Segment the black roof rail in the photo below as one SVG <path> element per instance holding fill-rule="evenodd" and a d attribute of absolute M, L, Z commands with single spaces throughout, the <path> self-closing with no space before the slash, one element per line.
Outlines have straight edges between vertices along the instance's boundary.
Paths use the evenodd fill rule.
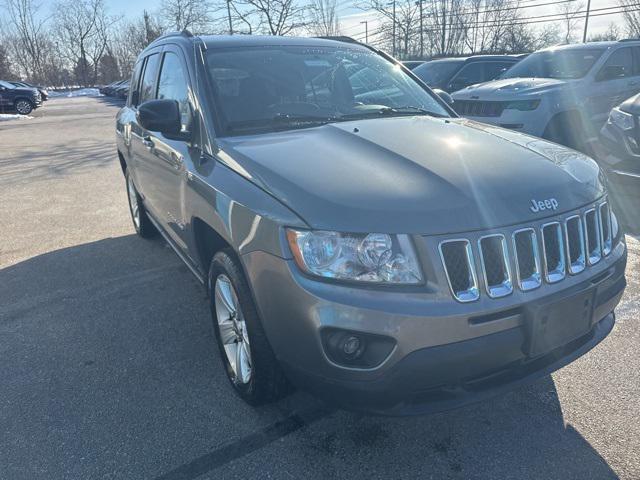
<path fill-rule="evenodd" d="M 185 29 L 181 31 L 174 31 L 163 34 L 155 40 L 179 36 L 188 38 L 192 38 L 194 36 L 193 35 L 189 30 Z"/>
<path fill-rule="evenodd" d="M 347 43 L 361 44 L 362 43 L 358 41 L 351 37 L 345 36 L 318 36 L 313 38 L 332 40 Z"/>

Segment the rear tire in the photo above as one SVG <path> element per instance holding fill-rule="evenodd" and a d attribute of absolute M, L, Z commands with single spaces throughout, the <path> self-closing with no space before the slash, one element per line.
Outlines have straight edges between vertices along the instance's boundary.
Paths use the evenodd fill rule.
<path fill-rule="evenodd" d="M 31 101 L 24 99 L 17 99 L 14 105 L 15 109 L 19 114 L 23 115 L 27 115 L 31 113 L 33 111 L 34 107 L 33 103 Z"/>
<path fill-rule="evenodd" d="M 214 254 L 209 270 L 208 285 L 210 305 L 216 338 L 222 361 L 228 378 L 238 395 L 249 404 L 256 406 L 275 401 L 285 396 L 292 389 L 284 375 L 267 339 L 260 320 L 245 276 L 232 250 L 226 249 Z"/>
<path fill-rule="evenodd" d="M 129 208 L 135 230 L 138 235 L 143 238 L 153 238 L 158 234 L 157 230 L 149 218 L 141 198 L 136 189 L 128 169 L 125 172 L 125 176 L 127 193 Z"/>

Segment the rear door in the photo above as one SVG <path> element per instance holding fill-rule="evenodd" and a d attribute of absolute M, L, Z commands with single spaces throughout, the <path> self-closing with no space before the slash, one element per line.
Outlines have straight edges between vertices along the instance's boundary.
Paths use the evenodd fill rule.
<path fill-rule="evenodd" d="M 135 118 L 131 125 L 131 148 L 136 174 L 136 187 L 141 194 L 146 208 L 157 220 L 158 214 L 156 208 L 158 189 L 156 176 L 154 171 L 155 157 L 153 149 L 152 133 L 144 129 Z M 157 49 L 145 57 L 139 82 L 136 91 L 131 93 L 131 106 L 135 113 L 139 105 L 147 101 L 155 99 L 156 84 L 162 50 Z"/>

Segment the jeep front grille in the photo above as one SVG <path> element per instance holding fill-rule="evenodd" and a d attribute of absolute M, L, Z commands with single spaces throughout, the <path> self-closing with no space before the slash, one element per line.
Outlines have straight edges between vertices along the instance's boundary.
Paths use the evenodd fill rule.
<path fill-rule="evenodd" d="M 545 267 L 545 277 L 548 283 L 555 283 L 561 280 L 565 277 L 565 258 L 563 244 L 563 236 L 561 227 L 558 222 L 554 222 L 546 224 L 542 227 L 543 243 L 543 256 Z"/>
<path fill-rule="evenodd" d="M 444 264 L 449 286 L 455 298 L 461 302 L 468 302 L 476 300 L 479 298 L 478 286 L 474 263 L 473 254 L 470 242 L 467 239 L 443 241 L 439 247 L 442 260 Z"/>
<path fill-rule="evenodd" d="M 586 239 L 587 257 L 590 265 L 595 265 L 601 260 L 601 249 L 598 217 L 596 208 L 594 208 L 589 210 L 585 214 L 585 223 Z"/>
<path fill-rule="evenodd" d="M 526 228 L 514 232 L 513 237 L 513 242 L 516 264 L 516 271 L 518 279 L 518 286 L 523 291 L 528 291 L 537 288 L 541 285 L 541 276 L 540 259 L 536 231 L 532 228 Z"/>
<path fill-rule="evenodd" d="M 584 242 L 584 232 L 581 218 L 578 214 L 574 216 L 570 217 L 565 221 L 566 248 L 567 252 L 567 264 L 569 273 L 574 275 L 583 271 L 586 266 L 586 258 Z"/>
<path fill-rule="evenodd" d="M 511 277 L 507 247 L 504 235 L 498 234 L 482 237 L 479 241 L 479 246 L 480 256 L 485 283 L 488 295 L 493 298 L 497 298 L 509 295 L 512 291 Z"/>
<path fill-rule="evenodd" d="M 466 238 L 444 240 L 439 245 L 440 253 L 449 286 L 453 295 L 458 301 L 467 302 L 477 300 L 480 296 L 479 276 L 484 283 L 482 287 L 490 298 L 499 298 L 512 294 L 515 284 L 522 293 L 534 290 L 544 283 L 553 284 L 561 281 L 568 275 L 578 275 L 611 253 L 613 245 L 612 218 L 609 204 L 606 200 L 578 215 L 572 215 L 540 226 L 523 228 L 509 232 L 503 232 L 477 237 L 477 244 Z M 474 253 L 478 253 L 479 265 L 475 261 Z M 476 276 L 476 267 L 481 271 Z"/>
<path fill-rule="evenodd" d="M 487 101 L 465 100 L 456 100 L 454 103 L 454 107 L 457 113 L 463 116 L 492 117 L 500 117 L 504 111 L 505 102 L 497 101 Z"/>

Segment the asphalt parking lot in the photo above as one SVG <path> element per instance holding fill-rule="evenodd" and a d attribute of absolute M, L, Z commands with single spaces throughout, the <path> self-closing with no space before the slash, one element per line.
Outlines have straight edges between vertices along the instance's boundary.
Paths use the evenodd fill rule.
<path fill-rule="evenodd" d="M 160 240 L 146 241 L 136 237 L 128 213 L 124 183 L 115 152 L 114 117 L 119 105 L 102 98 L 53 99 L 31 119 L 0 122 L 0 479 L 246 479 L 250 478 L 429 479 L 640 479 L 640 324 L 640 242 L 629 236 L 628 285 L 613 333 L 590 353 L 550 377 L 496 399 L 443 414 L 412 418 L 371 417 L 327 408 L 302 392 L 276 404 L 253 410 L 237 399 L 222 371 L 204 291 L 172 251 Z"/>

